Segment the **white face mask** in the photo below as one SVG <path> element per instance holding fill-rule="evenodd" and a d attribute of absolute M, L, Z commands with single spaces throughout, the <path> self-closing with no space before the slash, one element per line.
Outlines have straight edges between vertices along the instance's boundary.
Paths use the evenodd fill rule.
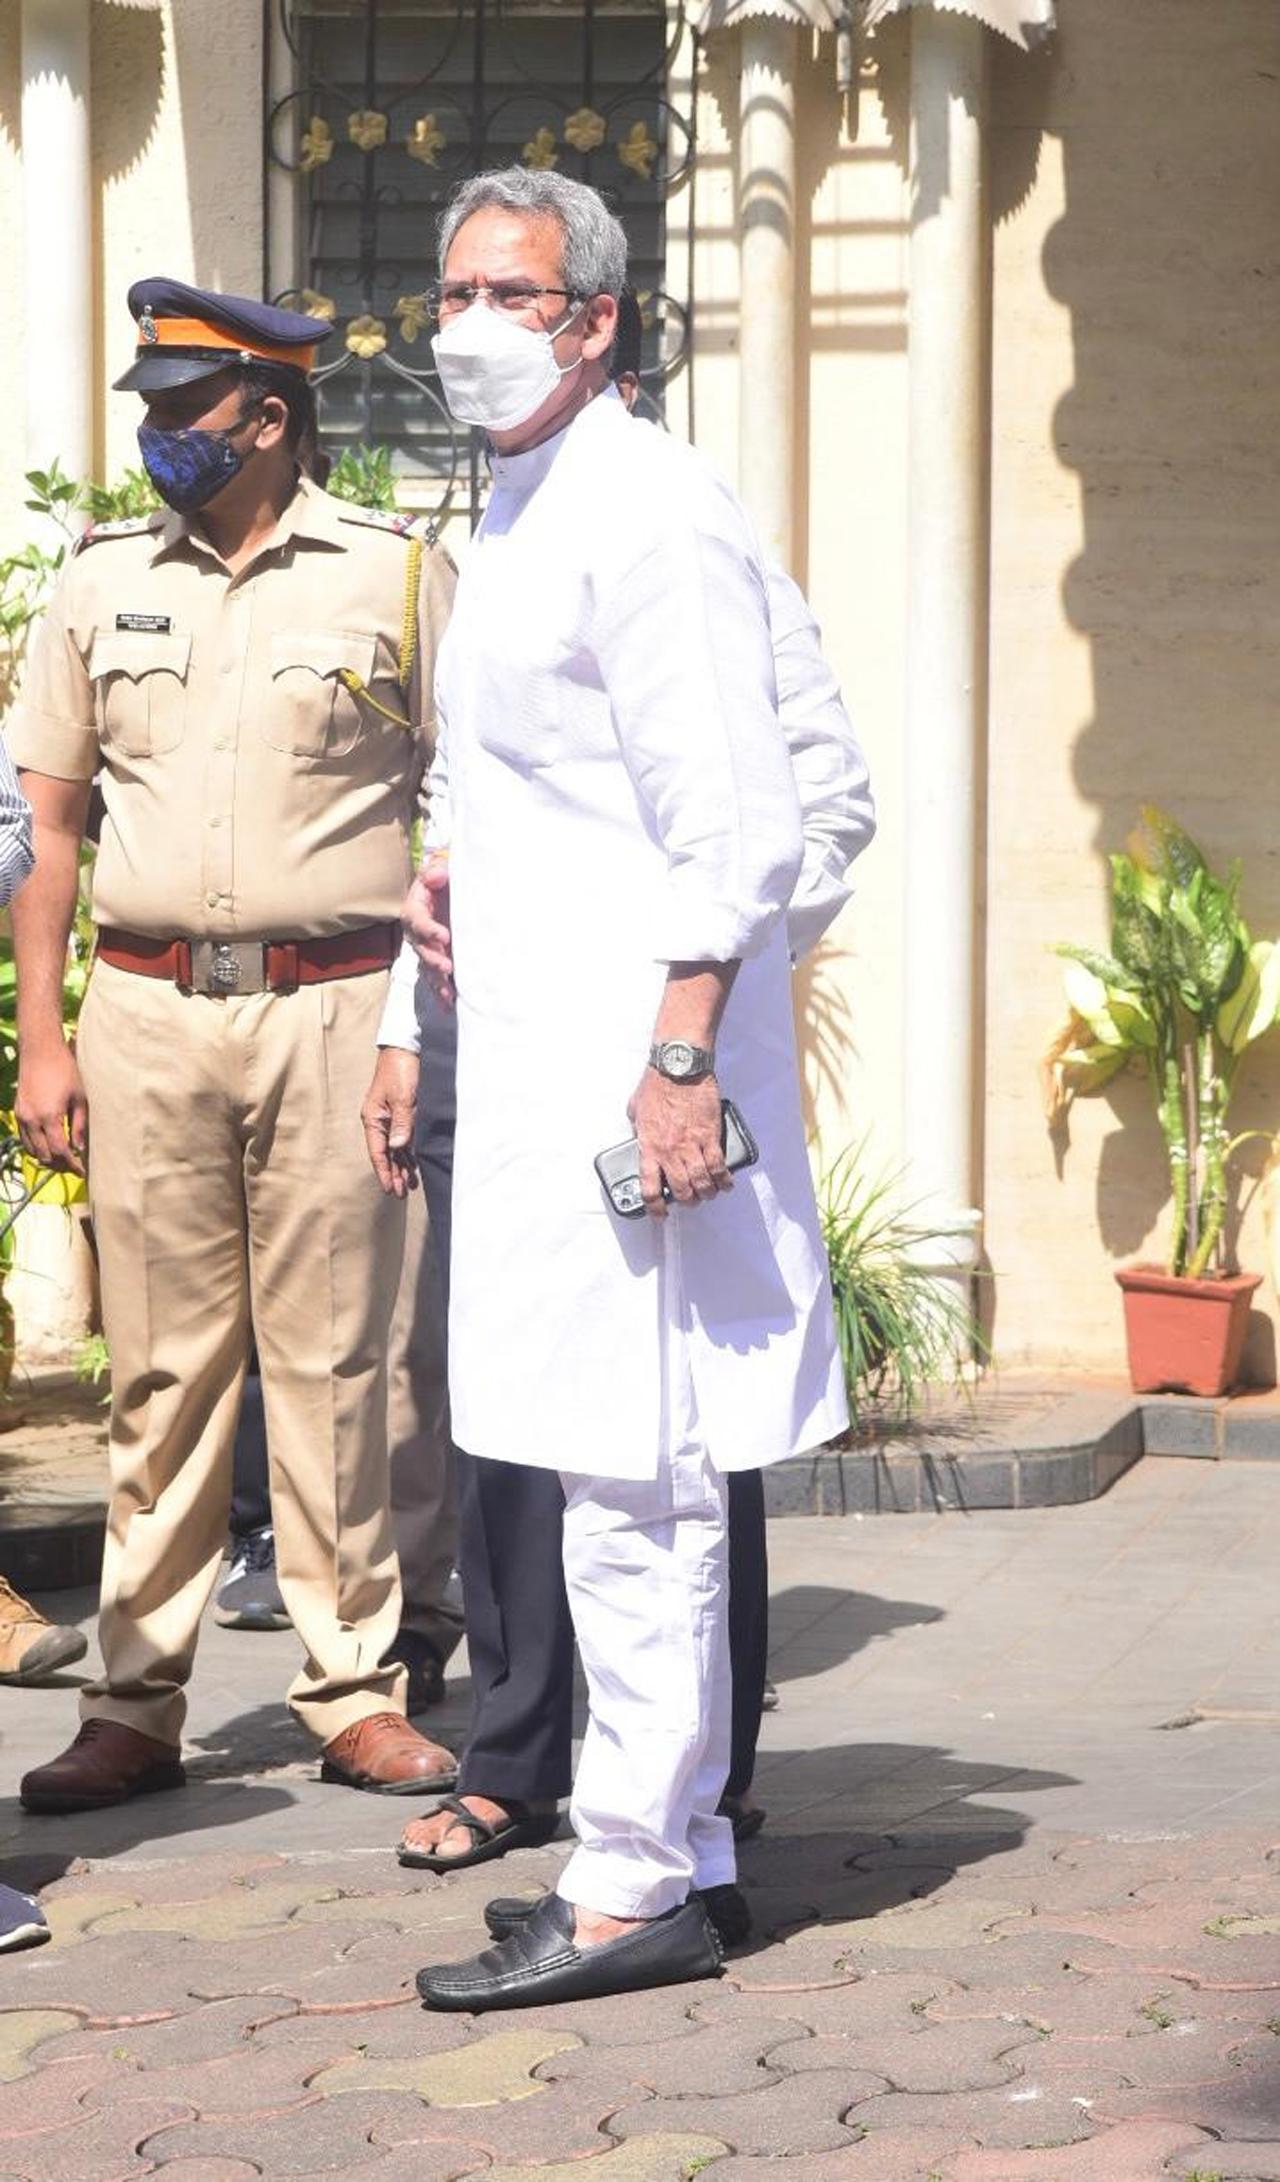
<path fill-rule="evenodd" d="M 509 318 L 478 299 L 440 329 L 432 345 L 447 404 L 456 421 L 494 431 L 513 430 L 536 413 L 556 389 L 562 378 L 581 367 L 581 355 L 564 368 L 557 364 L 553 346 L 554 335 Z M 558 336 L 584 307 L 580 302 L 555 331 Z"/>

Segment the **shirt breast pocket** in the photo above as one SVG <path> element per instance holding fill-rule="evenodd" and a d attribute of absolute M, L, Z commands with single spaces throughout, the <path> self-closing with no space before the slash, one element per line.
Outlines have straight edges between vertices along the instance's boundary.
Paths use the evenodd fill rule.
<path fill-rule="evenodd" d="M 131 757 L 159 756 L 177 747 L 184 735 L 191 646 L 190 635 L 116 631 L 95 631 L 87 668 L 94 685 L 96 725 L 103 745 Z"/>
<path fill-rule="evenodd" d="M 271 689 L 265 710 L 262 731 L 267 744 L 287 754 L 315 760 L 339 759 L 350 753 L 361 734 L 366 708 L 353 684 L 368 688 L 377 672 L 377 639 L 373 635 L 338 631 L 321 633 L 276 633 L 270 643 Z M 383 702 L 400 703 L 399 689 L 393 685 L 380 694 Z"/>

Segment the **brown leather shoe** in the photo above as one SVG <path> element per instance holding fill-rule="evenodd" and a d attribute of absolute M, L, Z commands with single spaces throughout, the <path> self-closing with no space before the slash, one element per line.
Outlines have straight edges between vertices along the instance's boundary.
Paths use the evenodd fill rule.
<path fill-rule="evenodd" d="M 29 1772 L 20 1783 L 20 1802 L 30 1812 L 59 1813 L 109 1807 L 139 1795 L 185 1786 L 185 1777 L 178 1750 L 110 1719 L 94 1717 L 84 1722 L 72 1745 L 50 1763 Z"/>
<path fill-rule="evenodd" d="M 451 1752 L 421 1736 L 401 1714 L 387 1711 L 362 1719 L 322 1746 L 321 1779 L 376 1793 L 416 1795 L 425 1792 L 447 1792 L 456 1785 L 457 1763 Z"/>

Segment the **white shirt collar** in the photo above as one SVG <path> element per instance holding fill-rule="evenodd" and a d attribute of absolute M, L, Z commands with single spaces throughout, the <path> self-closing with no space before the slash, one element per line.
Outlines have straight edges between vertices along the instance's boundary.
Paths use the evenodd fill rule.
<path fill-rule="evenodd" d="M 588 421 L 622 405 L 616 388 L 610 385 L 573 415 L 562 430 L 530 449 L 514 453 L 501 453 L 490 448 L 489 459 L 495 488 L 520 492 L 529 492 L 545 478 L 571 434 L 588 427 Z"/>

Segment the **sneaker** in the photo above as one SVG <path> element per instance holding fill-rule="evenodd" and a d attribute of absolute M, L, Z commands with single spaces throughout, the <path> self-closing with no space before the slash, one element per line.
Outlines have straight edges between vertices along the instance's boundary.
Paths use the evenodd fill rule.
<path fill-rule="evenodd" d="M 40 1906 L 33 1898 L 6 1884 L 0 1883 L 0 1951 L 15 1951 L 41 1943 L 50 1937 L 49 1928 Z"/>
<path fill-rule="evenodd" d="M 41 1681 L 58 1669 L 82 1658 L 89 1647 L 87 1638 L 75 1627 L 54 1625 L 0 1575 L 0 1682 L 22 1686 Z"/>
<path fill-rule="evenodd" d="M 215 1597 L 214 1618 L 224 1627 L 263 1631 L 284 1629 L 291 1625 L 277 1579 L 273 1528 L 269 1526 L 232 1540 L 231 1559 L 228 1572 Z"/>

